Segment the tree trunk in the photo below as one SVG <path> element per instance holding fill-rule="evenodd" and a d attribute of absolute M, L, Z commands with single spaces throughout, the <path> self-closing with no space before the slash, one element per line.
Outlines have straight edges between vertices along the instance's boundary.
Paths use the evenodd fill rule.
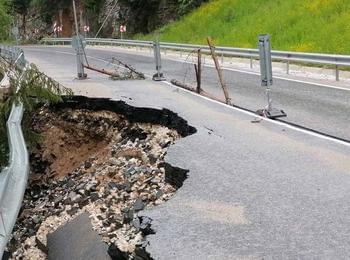
<path fill-rule="evenodd" d="M 23 36 L 22 34 L 24 41 L 26 38 L 26 14 L 23 14 L 22 17 L 22 30 Z"/>

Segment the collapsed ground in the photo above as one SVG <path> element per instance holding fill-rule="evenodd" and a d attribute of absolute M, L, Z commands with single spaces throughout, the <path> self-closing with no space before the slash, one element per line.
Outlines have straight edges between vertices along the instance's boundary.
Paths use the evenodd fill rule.
<path fill-rule="evenodd" d="M 27 123 L 33 132 L 41 134 L 41 139 L 31 151 L 31 173 L 21 210 L 8 247 L 13 259 L 45 259 L 50 252 L 47 243 L 47 235 L 85 211 L 89 214 L 93 228 L 109 246 L 108 253 L 114 259 L 152 259 L 146 251 L 147 242 L 145 236 L 153 233 L 150 219 L 137 213 L 143 209 L 160 204 L 169 199 L 180 186 L 186 177 L 186 171 L 166 164 L 164 160 L 168 147 L 181 137 L 194 133 L 195 129 L 187 125 L 187 122 L 168 110 L 158 110 L 128 107 L 125 103 L 79 97 L 54 107 L 42 106 L 33 113 Z"/>

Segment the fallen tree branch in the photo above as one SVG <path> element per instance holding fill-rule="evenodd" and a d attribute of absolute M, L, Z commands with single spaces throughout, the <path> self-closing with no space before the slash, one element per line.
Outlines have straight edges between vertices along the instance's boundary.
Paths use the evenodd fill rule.
<path fill-rule="evenodd" d="M 199 93 L 197 91 L 197 89 L 192 86 L 185 83 L 183 83 L 175 79 L 172 79 L 171 82 L 174 85 L 182 88 L 199 94 L 201 95 L 217 101 L 220 102 L 225 103 L 227 102 L 223 99 L 216 97 L 205 91 L 201 89 Z"/>
<path fill-rule="evenodd" d="M 101 73 L 107 75 L 114 77 L 120 77 L 120 75 L 116 73 L 110 72 L 103 69 L 99 69 L 89 66 L 84 65 L 85 68 L 93 71 Z"/>
<path fill-rule="evenodd" d="M 136 69 L 135 69 L 130 65 L 123 62 L 119 60 L 114 57 L 112 57 L 112 63 L 116 62 L 118 65 L 122 65 L 123 66 L 127 69 L 139 76 L 140 78 L 145 79 L 145 77 L 143 73 L 136 71 Z"/>

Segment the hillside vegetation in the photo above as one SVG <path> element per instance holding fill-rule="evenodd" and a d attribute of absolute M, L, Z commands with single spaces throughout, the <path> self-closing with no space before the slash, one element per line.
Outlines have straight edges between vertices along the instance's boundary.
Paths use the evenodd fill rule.
<path fill-rule="evenodd" d="M 162 26 L 171 22 L 188 13 L 199 6 L 207 0 L 75 0 L 78 17 L 78 22 L 81 32 L 84 26 L 88 25 L 90 29 L 88 36 L 93 36 L 99 31 L 99 37 L 121 37 L 118 31 L 119 25 L 126 25 L 127 31 L 124 37 L 129 37 L 137 33 L 147 34 Z M 53 26 L 56 25 L 63 29 L 58 35 L 62 37 L 70 37 L 74 32 L 73 19 L 72 0 L 0 0 L 0 40 L 2 40 L 6 34 L 5 30 L 10 30 L 10 24 L 18 26 L 20 39 L 26 41 L 37 40 L 46 36 L 55 36 Z M 102 31 L 98 29 L 103 25 Z"/>
<path fill-rule="evenodd" d="M 257 47 L 257 36 L 261 33 L 269 33 L 272 37 L 272 44 L 274 49 L 295 51 L 350 54 L 350 0 L 212 0 L 176 22 L 161 28 L 158 32 L 162 41 L 204 44 L 207 36 L 212 36 L 217 45 L 253 48 Z M 155 35 L 148 35 L 144 36 L 138 35 L 137 38 L 144 39 L 152 39 Z"/>
<path fill-rule="evenodd" d="M 10 21 L 10 17 L 7 12 L 8 12 L 5 0 L 0 0 L 0 42 L 5 40 L 8 38 Z"/>

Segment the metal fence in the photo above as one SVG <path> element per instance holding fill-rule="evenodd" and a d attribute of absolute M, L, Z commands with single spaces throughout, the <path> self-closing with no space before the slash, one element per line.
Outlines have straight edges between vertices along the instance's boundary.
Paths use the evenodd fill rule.
<path fill-rule="evenodd" d="M 335 79 L 339 82 L 339 66 L 350 66 L 350 56 L 344 55 L 323 54 L 315 53 L 290 52 L 286 51 L 271 51 L 273 61 L 274 60 L 286 62 L 286 73 L 289 74 L 290 63 L 303 63 L 315 65 L 326 65 L 334 67 L 335 73 Z M 253 60 L 259 59 L 259 49 L 222 47 L 216 47 L 215 49 L 216 53 L 222 57 L 238 57 L 250 59 L 250 67 L 253 68 Z M 123 46 L 138 47 L 153 48 L 153 42 L 151 41 L 125 40 L 101 38 L 86 38 L 86 43 L 92 45 L 100 45 Z M 186 52 L 190 52 L 196 49 L 201 49 L 203 53 L 210 53 L 210 50 L 208 46 L 204 45 L 182 44 L 174 43 L 160 42 L 160 48 L 164 50 L 170 50 Z M 71 38 L 43 38 L 41 42 L 45 44 L 71 44 Z"/>
<path fill-rule="evenodd" d="M 9 165 L 0 174 L 0 258 L 2 257 L 4 250 L 9 239 L 16 221 L 18 214 L 20 210 L 24 194 L 26 188 L 29 171 L 29 157 L 22 131 L 21 124 L 23 113 L 23 104 L 13 104 L 11 112 L 7 122 L 7 128 L 9 148 L 10 153 L 9 160 Z M 0 55 L 8 60 L 20 69 L 24 69 L 26 64 L 22 49 L 14 47 L 9 47 L 0 45 Z"/>
<path fill-rule="evenodd" d="M 18 67 L 22 68 L 26 65 L 26 61 L 25 59 L 23 50 L 15 46 L 12 46 L 0 45 L 0 56 L 1 56 L 13 64 L 14 64 Z"/>

